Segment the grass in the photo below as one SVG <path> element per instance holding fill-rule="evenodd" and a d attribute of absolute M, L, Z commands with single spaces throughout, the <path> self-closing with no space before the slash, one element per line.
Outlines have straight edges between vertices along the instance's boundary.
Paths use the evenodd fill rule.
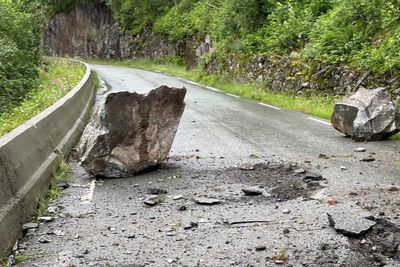
<path fill-rule="evenodd" d="M 400 133 L 398 133 L 390 137 L 391 140 L 400 140 Z"/>
<path fill-rule="evenodd" d="M 94 78 L 95 83 L 95 87 L 96 89 L 100 89 L 102 86 L 98 73 L 96 71 L 92 71 Z"/>
<path fill-rule="evenodd" d="M 297 95 L 281 92 L 270 91 L 268 84 L 256 83 L 240 83 L 224 77 L 216 75 L 206 75 L 198 69 L 187 71 L 184 67 L 165 62 L 156 62 L 142 59 L 133 61 L 131 60 L 120 61 L 98 60 L 93 60 L 89 63 L 131 67 L 158 71 L 198 82 L 205 85 L 211 86 L 242 97 L 278 106 L 284 108 L 298 111 L 326 119 L 330 119 L 335 102 L 340 98 L 329 96 L 309 96 Z"/>
<path fill-rule="evenodd" d="M 70 63 L 70 62 L 63 59 L 49 59 L 48 63 L 42 67 L 39 77 L 35 82 L 35 89 L 31 91 L 23 102 L 19 105 L 0 115 L 0 136 L 9 132 L 49 107 L 66 94 L 79 82 L 84 75 L 85 69 L 82 65 Z"/>
<path fill-rule="evenodd" d="M 27 254 L 19 254 L 21 255 L 16 255 L 15 258 L 15 262 L 16 264 L 23 263 L 27 262 L 33 259 L 34 258 L 33 255 Z"/>
<path fill-rule="evenodd" d="M 34 218 L 36 221 L 38 217 L 45 216 L 48 214 L 48 206 L 57 198 L 61 196 L 61 192 L 59 188 L 58 183 L 62 181 L 67 183 L 69 179 L 69 174 L 71 170 L 70 166 L 61 153 L 60 152 L 59 159 L 60 157 L 59 167 L 54 171 L 50 181 L 49 190 L 44 194 L 40 194 L 37 198 L 37 209 Z"/>

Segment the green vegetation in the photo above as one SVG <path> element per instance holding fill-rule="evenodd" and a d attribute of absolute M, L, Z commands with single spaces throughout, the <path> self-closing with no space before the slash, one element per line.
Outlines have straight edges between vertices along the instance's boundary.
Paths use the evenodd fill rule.
<path fill-rule="evenodd" d="M 93 60 L 92 63 L 101 64 L 108 64 L 120 66 L 140 68 L 150 70 L 154 70 L 181 77 L 198 82 L 202 84 L 218 88 L 227 92 L 258 101 L 275 105 L 285 108 L 299 111 L 323 118 L 329 119 L 332 113 L 334 104 L 338 99 L 331 96 L 312 95 L 314 96 L 295 95 L 281 92 L 274 92 L 269 90 L 269 84 L 250 83 L 244 84 L 233 81 L 225 77 L 214 75 L 205 75 L 199 68 L 192 71 L 188 71 L 183 67 L 166 62 L 156 62 L 147 60 L 123 61 L 107 61 Z"/>
<path fill-rule="evenodd" d="M 21 103 L 5 112 L 0 115 L 0 136 L 9 132 L 18 126 L 39 113 L 54 103 L 68 92 L 80 81 L 84 74 L 85 70 L 82 65 L 70 63 L 65 60 L 50 60 L 47 64 L 42 66 L 39 70 L 39 77 L 32 82 L 34 89 L 29 92 Z"/>
<path fill-rule="evenodd" d="M 37 17 L 31 13 L 24 11 L 19 1 L 0 0 L 0 114 L 5 111 L 10 107 L 14 106 L 22 101 L 25 95 L 29 93 L 38 74 L 38 67 L 41 61 L 41 55 L 39 47 L 40 41 L 40 37 L 39 30 L 36 26 L 38 22 Z"/>
<path fill-rule="evenodd" d="M 68 182 L 69 178 L 69 174 L 71 170 L 70 166 L 64 157 L 62 153 L 59 153 L 59 157 L 60 161 L 56 170 L 54 171 L 50 181 L 49 190 L 44 194 L 40 194 L 37 199 L 37 208 L 36 213 L 34 217 L 36 219 L 39 217 L 44 216 L 48 214 L 47 210 L 49 205 L 57 198 L 61 196 L 61 193 L 58 184 L 60 182 Z"/>
<path fill-rule="evenodd" d="M 27 254 L 20 254 L 15 256 L 15 262 L 16 264 L 23 263 L 27 262 L 33 259 L 34 258 L 33 255 Z"/>
<path fill-rule="evenodd" d="M 370 69 L 379 74 L 386 73 L 394 74 L 399 72 L 400 62 L 400 0 L 276 0 L 178 0 L 170 1 L 154 0 L 150 1 L 130 0 L 106 0 L 123 27 L 130 30 L 134 33 L 138 33 L 151 26 L 155 33 L 164 34 L 177 41 L 182 40 L 187 37 L 197 39 L 204 38 L 205 34 L 210 34 L 214 42 L 214 55 L 224 57 L 226 53 L 237 52 L 246 55 L 260 54 L 283 55 L 296 51 L 305 60 L 319 61 L 331 64 L 348 64 L 355 68 Z"/>

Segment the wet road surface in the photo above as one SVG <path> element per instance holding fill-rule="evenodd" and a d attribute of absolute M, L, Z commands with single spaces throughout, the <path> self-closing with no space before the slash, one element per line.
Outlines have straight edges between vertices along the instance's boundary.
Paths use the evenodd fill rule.
<path fill-rule="evenodd" d="M 127 91 L 144 93 L 161 85 L 187 88 L 186 107 L 168 160 L 158 169 L 131 178 L 96 180 L 86 174 L 76 162 L 72 161 L 71 187 L 65 190 L 63 196 L 51 205 L 56 220 L 31 231 L 20 243 L 18 253 L 35 255 L 32 260 L 19 266 L 275 266 L 281 264 L 285 266 L 373 266 L 379 260 L 366 256 L 353 246 L 361 242 L 336 233 L 329 223 L 326 214 L 351 210 L 363 216 L 375 215 L 399 224 L 400 194 L 395 188 L 399 187 L 400 142 L 393 141 L 357 143 L 335 131 L 326 121 L 303 114 L 240 98 L 178 78 L 150 71 L 119 67 L 92 65 L 107 86 L 107 90 L 99 90 L 99 99 L 109 92 Z M 300 168 L 321 174 L 325 178 L 315 189 L 295 172 Z M 142 203 L 151 188 L 160 188 L 168 192 L 160 196 L 160 204 L 151 208 Z M 222 203 L 212 206 L 203 206 L 193 201 L 199 197 L 218 198 Z M 241 189 L 256 185 L 264 194 L 255 197 L 245 196 Z M 399 262 L 388 257 L 386 266 L 397 266 Z M 361 145 L 368 150 L 357 154 L 354 149 Z M 364 157 L 375 157 L 375 162 L 361 162 Z"/>

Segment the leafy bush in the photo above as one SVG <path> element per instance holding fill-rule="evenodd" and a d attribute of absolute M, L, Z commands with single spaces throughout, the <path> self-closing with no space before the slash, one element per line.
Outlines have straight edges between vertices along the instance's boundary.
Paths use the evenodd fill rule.
<path fill-rule="evenodd" d="M 35 17 L 34 15 L 17 10 L 18 6 L 6 0 L 0 0 L 0 114 L 8 108 L 15 105 L 20 102 L 27 93 L 31 90 L 33 81 L 37 77 L 38 71 L 37 67 L 41 59 L 41 55 L 39 47 L 40 41 L 38 28 L 36 28 Z"/>
<path fill-rule="evenodd" d="M 175 1 L 155 0 L 145 0 L 147 1 L 139 0 L 108 0 L 107 3 L 110 8 L 114 11 L 116 17 L 124 28 L 129 29 L 134 33 L 138 33 L 142 31 L 146 25 L 152 25 L 156 19 L 164 14 L 166 10 L 175 4 Z"/>
<path fill-rule="evenodd" d="M 175 0 L 171 1 L 157 0 L 104 0 L 111 7 L 122 26 L 136 34 L 141 32 L 148 26 L 153 26 L 154 32 L 158 34 L 163 34 L 178 42 L 188 38 L 200 40 L 207 34 L 212 37 L 214 48 L 222 57 L 228 52 L 236 51 L 249 54 L 263 53 L 268 54 L 287 54 L 295 51 L 304 57 L 328 63 L 342 63 L 349 64 L 358 68 L 371 69 L 378 72 L 396 71 L 398 67 L 400 15 L 400 0 L 246 0 Z M 75 2 L 80 0 L 67 0 L 65 4 Z M 50 2 L 64 2 L 55 0 L 46 0 Z"/>
<path fill-rule="evenodd" d="M 33 83 L 33 88 L 26 96 L 23 101 L 16 106 L 9 109 L 0 115 L 0 136 L 7 133 L 18 126 L 47 108 L 70 91 L 82 78 L 85 72 L 85 68 L 79 64 L 72 64 L 64 60 L 51 60 L 44 68 L 40 68 L 38 78 Z"/>
<path fill-rule="evenodd" d="M 49 16 L 51 16 L 55 14 L 62 13 L 62 12 L 66 13 L 70 11 L 78 4 L 89 2 L 94 0 L 34 0 L 30 2 L 36 2 L 41 4 L 43 8 L 45 8 L 49 14 Z M 27 1 L 29 0 L 25 0 L 23 1 Z"/>

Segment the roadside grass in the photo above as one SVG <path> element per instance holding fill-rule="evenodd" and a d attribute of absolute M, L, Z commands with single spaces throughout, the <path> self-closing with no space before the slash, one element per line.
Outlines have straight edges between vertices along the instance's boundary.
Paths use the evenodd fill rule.
<path fill-rule="evenodd" d="M 195 69 L 189 72 L 185 67 L 166 62 L 141 59 L 137 60 L 112 61 L 108 60 L 91 60 L 90 63 L 108 65 L 130 67 L 138 68 L 148 70 L 158 71 L 190 80 L 198 82 L 204 85 L 211 86 L 242 97 L 292 110 L 299 111 L 308 114 L 326 119 L 330 119 L 335 102 L 339 100 L 339 97 L 317 95 L 309 96 L 292 94 L 284 92 L 276 92 L 269 89 L 268 83 L 240 83 L 219 75 L 206 75 L 199 69 Z"/>
<path fill-rule="evenodd" d="M 69 182 L 69 174 L 71 170 L 70 166 L 64 157 L 61 152 L 59 156 L 60 160 L 57 170 L 54 170 L 51 178 L 49 187 L 48 191 L 44 194 L 39 194 L 37 198 L 37 208 L 36 212 L 34 216 L 34 220 L 38 220 L 36 218 L 48 215 L 48 207 L 54 200 L 62 195 L 59 186 L 59 182 Z"/>
<path fill-rule="evenodd" d="M 56 102 L 71 90 L 81 79 L 84 75 L 85 71 L 85 67 L 79 64 L 74 64 L 64 59 L 48 59 L 48 62 L 41 68 L 39 77 L 35 82 L 35 89 L 30 92 L 21 104 L 0 115 L 0 136 L 9 132 L 41 112 Z"/>
<path fill-rule="evenodd" d="M 24 263 L 29 261 L 33 259 L 34 257 L 33 255 L 27 254 L 20 254 L 15 256 L 15 264 Z"/>
<path fill-rule="evenodd" d="M 400 133 L 398 133 L 390 137 L 391 140 L 400 140 Z"/>
<path fill-rule="evenodd" d="M 95 87 L 96 89 L 100 89 L 102 86 L 98 73 L 96 71 L 92 71 L 94 77 Z"/>

